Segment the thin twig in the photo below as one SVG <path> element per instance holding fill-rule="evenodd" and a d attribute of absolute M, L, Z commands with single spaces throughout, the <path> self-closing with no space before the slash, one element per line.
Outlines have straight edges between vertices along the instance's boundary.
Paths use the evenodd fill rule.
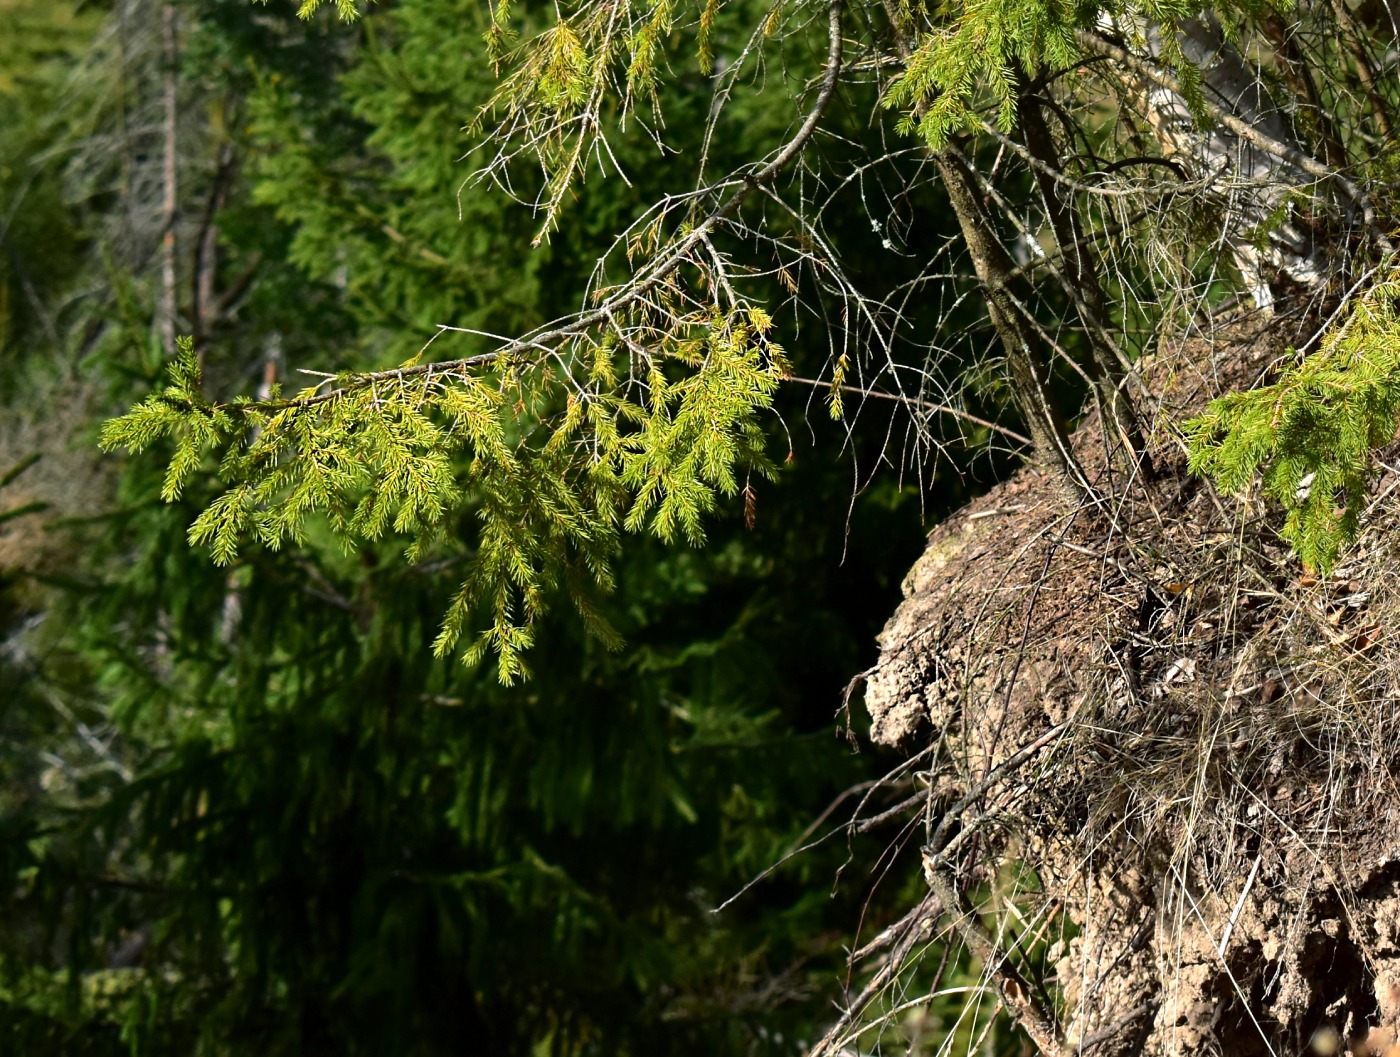
<path fill-rule="evenodd" d="M 861 396 L 888 400 L 919 409 L 947 414 L 998 433 L 1027 447 L 1031 444 L 1030 439 L 1006 427 L 957 408 L 916 398 L 848 385 L 839 385 L 823 380 L 792 376 L 784 380 L 810 386 L 830 389 Z"/>

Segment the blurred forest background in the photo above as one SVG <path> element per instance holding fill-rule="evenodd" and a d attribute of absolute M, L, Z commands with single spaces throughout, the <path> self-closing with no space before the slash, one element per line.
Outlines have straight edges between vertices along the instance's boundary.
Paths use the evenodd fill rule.
<path fill-rule="evenodd" d="M 530 249 L 538 219 L 503 192 L 468 182 L 479 161 L 465 127 L 494 90 L 482 0 L 379 2 L 355 25 L 242 0 L 0 0 L 0 1052 L 18 1054 L 789 1054 L 821 1033 L 844 986 L 849 946 L 873 935 L 924 886 L 915 862 L 881 857 L 887 834 L 842 830 L 860 790 L 893 762 L 854 750 L 842 689 L 875 660 L 875 638 L 930 522 L 1006 469 L 993 455 L 939 463 L 935 477 L 900 474 L 899 407 L 872 400 L 854 430 L 830 422 L 819 393 L 788 387 L 771 444 L 785 471 L 710 519 L 703 549 L 635 539 L 618 562 L 618 590 L 601 604 L 627 644 L 610 653 L 562 607 L 539 628 L 531 681 L 513 688 L 426 648 L 459 578 L 453 557 L 408 567 L 397 543 L 344 551 L 328 536 L 280 553 L 252 549 L 228 570 L 186 545 L 185 530 L 215 485 L 196 485 L 174 506 L 159 501 L 161 461 L 98 456 L 97 430 L 159 381 L 177 335 L 193 335 L 211 393 L 252 395 L 306 367 L 329 372 L 402 362 L 446 324 L 511 335 L 576 308 L 593 264 L 633 215 L 693 174 L 714 83 L 695 72 L 668 87 L 666 152 L 639 122 L 613 142 L 631 181 L 594 175 L 549 244 Z M 856 191 L 833 214 L 869 289 L 889 288 L 956 228 L 936 201 L 911 203 L 898 248 Z M 710 145 L 715 168 L 728 170 L 789 128 L 799 110 L 791 92 L 750 90 L 731 100 L 729 134 Z M 818 151 L 862 151 L 872 100 L 843 96 Z M 820 68 L 823 38 L 782 40 L 767 76 L 800 80 Z M 830 351 L 819 327 L 783 332 L 796 374 L 816 374 Z M 778 861 L 784 864 L 718 914 L 713 910 Z M 516 9 L 524 23 L 553 16 L 542 2 Z M 473 338 L 449 334 L 453 355 L 469 355 Z M 715 52 L 737 46 L 720 22 Z"/>

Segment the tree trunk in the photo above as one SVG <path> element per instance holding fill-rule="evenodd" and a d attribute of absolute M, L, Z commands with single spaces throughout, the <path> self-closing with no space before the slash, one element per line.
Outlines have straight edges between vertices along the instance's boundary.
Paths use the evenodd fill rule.
<path fill-rule="evenodd" d="M 1027 318 L 1030 291 L 1013 278 L 1013 263 L 991 226 L 977 196 L 977 184 L 965 161 L 951 148 L 934 151 L 934 159 L 963 234 L 975 270 L 985 289 L 988 314 L 1006 352 L 1013 392 L 1033 442 L 1036 459 L 1062 482 L 1079 501 L 1095 500 L 1095 491 L 1070 445 L 1063 420 L 1050 394 L 1050 365 L 1040 339 Z"/>
<path fill-rule="evenodd" d="M 1014 266 L 980 202 L 978 182 L 962 157 L 950 147 L 931 152 L 961 230 L 976 273 L 985 290 L 988 315 L 1006 353 L 1013 394 L 1026 423 L 1034 451 L 1033 456 L 1077 502 L 1099 502 L 1099 497 L 1071 448 L 1063 420 L 1050 395 L 1050 363 L 1040 339 L 1028 320 L 1029 292 L 1024 283 L 1014 279 Z M 907 62 L 912 49 L 894 0 L 883 0 L 895 49 Z"/>
<path fill-rule="evenodd" d="M 166 3 L 162 10 L 162 23 L 164 38 L 164 142 L 162 184 L 162 233 L 160 263 L 160 297 L 157 315 L 159 335 L 167 358 L 175 356 L 178 305 L 176 225 L 178 220 L 178 90 L 178 13 L 174 3 Z"/>
<path fill-rule="evenodd" d="M 1149 122 L 1166 153 L 1195 178 L 1209 184 L 1208 196 L 1223 217 L 1222 233 L 1236 264 L 1258 307 L 1272 308 L 1271 275 L 1280 272 L 1305 287 L 1321 286 L 1328 274 L 1326 254 L 1311 234 L 1287 216 L 1280 224 L 1277 215 L 1296 191 L 1315 192 L 1320 179 L 1217 122 L 1202 128 L 1184 95 L 1156 80 L 1143 79 L 1139 84 Z M 1214 21 L 1204 16 L 1182 22 L 1175 42 L 1184 58 L 1200 70 L 1206 104 L 1234 117 L 1271 140 L 1301 154 L 1285 112 L 1268 93 L 1260 76 L 1224 38 Z M 1150 23 L 1132 27 L 1147 43 L 1150 56 L 1160 61 L 1169 47 L 1161 25 Z M 1267 227 L 1267 239 L 1260 243 L 1256 232 Z"/>
<path fill-rule="evenodd" d="M 1061 254 L 1059 273 L 1081 319 L 1092 353 L 1087 367 L 1100 411 L 1112 434 L 1123 443 L 1136 464 L 1149 479 L 1155 474 L 1140 422 L 1127 389 L 1133 367 L 1107 330 L 1107 305 L 1099 278 L 1099 266 L 1092 247 L 1085 237 L 1072 201 L 1063 196 L 1056 174 L 1062 172 L 1059 155 L 1038 98 L 1028 90 L 1023 90 L 1018 101 L 1018 115 L 1028 152 L 1040 164 L 1033 171 L 1047 216 Z"/>

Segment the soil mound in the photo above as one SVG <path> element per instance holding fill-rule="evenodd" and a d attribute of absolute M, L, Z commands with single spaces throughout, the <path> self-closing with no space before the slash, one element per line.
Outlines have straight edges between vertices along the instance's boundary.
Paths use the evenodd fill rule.
<path fill-rule="evenodd" d="M 1176 424 L 1223 392 L 1257 384 L 1318 329 L 1317 318 L 1240 317 L 1175 341 L 1143 368 L 1148 390 L 1159 401 L 1152 443 L 1157 480 L 1147 485 L 1112 470 L 1094 419 L 1076 433 L 1076 449 L 1113 501 L 1107 509 L 1075 508 L 1053 481 L 1029 467 L 937 527 L 905 584 L 906 599 L 881 636 L 882 655 L 865 688 L 875 740 L 924 754 L 927 830 L 945 833 L 940 862 L 1001 936 L 1019 935 L 986 971 L 1014 1012 L 1016 988 L 1039 987 L 1065 1052 L 1186 1054 L 1381 1053 L 1394 1043 L 1400 1020 L 1400 808 L 1392 762 L 1400 748 L 1400 538 L 1392 529 L 1400 509 L 1400 472 L 1381 475 L 1362 536 L 1327 580 L 1307 575 L 1275 533 L 1282 516 L 1256 497 L 1224 497 L 1188 474 Z M 1004 879 L 1012 864 L 1035 879 L 1008 892 Z"/>

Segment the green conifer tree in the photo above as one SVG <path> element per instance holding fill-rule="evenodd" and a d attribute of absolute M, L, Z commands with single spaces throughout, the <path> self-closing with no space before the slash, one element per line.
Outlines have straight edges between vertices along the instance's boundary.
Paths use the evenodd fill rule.
<path fill-rule="evenodd" d="M 415 565 L 375 527 L 381 506 L 343 509 L 365 532 L 347 547 L 324 509 L 307 513 L 277 546 L 244 548 L 223 568 L 186 546 L 187 526 L 220 498 L 190 444 L 168 474 L 146 459 L 124 464 L 110 516 L 74 530 L 86 547 L 68 573 L 85 579 L 38 627 L 10 630 L 38 659 L 58 649 L 64 675 L 37 662 L 32 679 L 97 730 L 120 765 L 75 778 L 92 753 L 45 703 L 13 748 L 26 767 L 28 795 L 4 803 L 6 898 L 0 906 L 0 1039 L 26 1052 L 169 1054 L 453 1052 L 782 1053 L 809 1030 L 841 961 L 839 922 L 856 915 L 853 889 L 833 903 L 826 884 L 846 851 L 837 841 L 797 861 L 717 918 L 710 911 L 789 849 L 821 807 L 864 773 L 828 728 L 834 692 L 856 669 L 919 537 L 913 499 L 887 483 L 848 521 L 847 468 L 798 453 L 792 489 L 768 490 L 731 468 L 736 496 L 722 495 L 728 451 L 709 451 L 692 473 L 716 479 L 706 550 L 641 543 L 617 555 L 586 539 L 608 563 L 614 594 L 590 592 L 589 553 L 570 537 L 572 452 L 527 435 L 529 417 L 502 397 L 533 383 L 500 378 L 469 413 L 489 458 L 442 451 L 413 432 L 440 409 L 405 403 L 403 420 L 342 455 L 349 474 L 372 452 L 411 464 L 387 525 L 412 501 L 422 454 L 446 469 L 461 502 L 419 519 L 440 537 Z M 209 4 L 182 46 L 200 93 L 236 119 L 222 130 L 242 154 L 212 222 L 220 231 L 216 290 L 236 293 L 129 427 L 158 429 L 173 408 L 199 439 L 238 419 L 247 402 L 212 407 L 194 383 L 236 395 L 296 363 L 356 371 L 422 345 L 445 315 L 483 330 L 515 328 L 579 302 L 579 262 L 595 259 L 610 216 L 637 208 L 651 189 L 613 182 L 593 229 L 557 233 L 546 251 L 528 250 L 533 229 L 497 197 L 470 199 L 475 224 L 456 225 L 455 110 L 490 97 L 490 70 L 453 64 L 453 81 L 415 84 L 432 55 L 480 46 L 475 5 L 416 2 L 373 16 L 348 40 L 330 41 L 324 26 L 246 19 L 241 5 Z M 491 671 L 434 659 L 426 649 L 481 544 L 480 510 L 498 519 L 511 507 L 564 534 L 541 559 L 586 613 L 585 625 L 536 603 L 530 683 L 506 691 Z M 671 444 L 674 455 L 618 444 L 617 476 L 643 477 L 728 436 L 705 405 L 715 381 L 742 378 L 753 333 L 703 319 L 676 375 L 655 380 L 665 399 L 635 429 Z M 88 361 L 120 395 L 165 373 L 147 338 L 153 311 L 138 274 L 117 352 Z M 697 528 L 664 488 L 644 516 L 683 537 Z M 239 460 L 277 434 L 256 411 Z M 737 429 L 737 452 L 766 453 L 773 440 Z M 543 389 L 540 408 L 568 415 L 568 396 Z M 615 629 L 629 645 L 619 653 L 584 628 Z M 830 560 L 848 530 L 855 550 L 845 571 Z M 544 473 L 559 473 L 558 494 L 536 494 Z M 186 266 L 180 313 L 194 316 Z M 642 137 L 617 151 L 648 158 Z M 344 72 L 328 87 L 323 62 Z"/>

